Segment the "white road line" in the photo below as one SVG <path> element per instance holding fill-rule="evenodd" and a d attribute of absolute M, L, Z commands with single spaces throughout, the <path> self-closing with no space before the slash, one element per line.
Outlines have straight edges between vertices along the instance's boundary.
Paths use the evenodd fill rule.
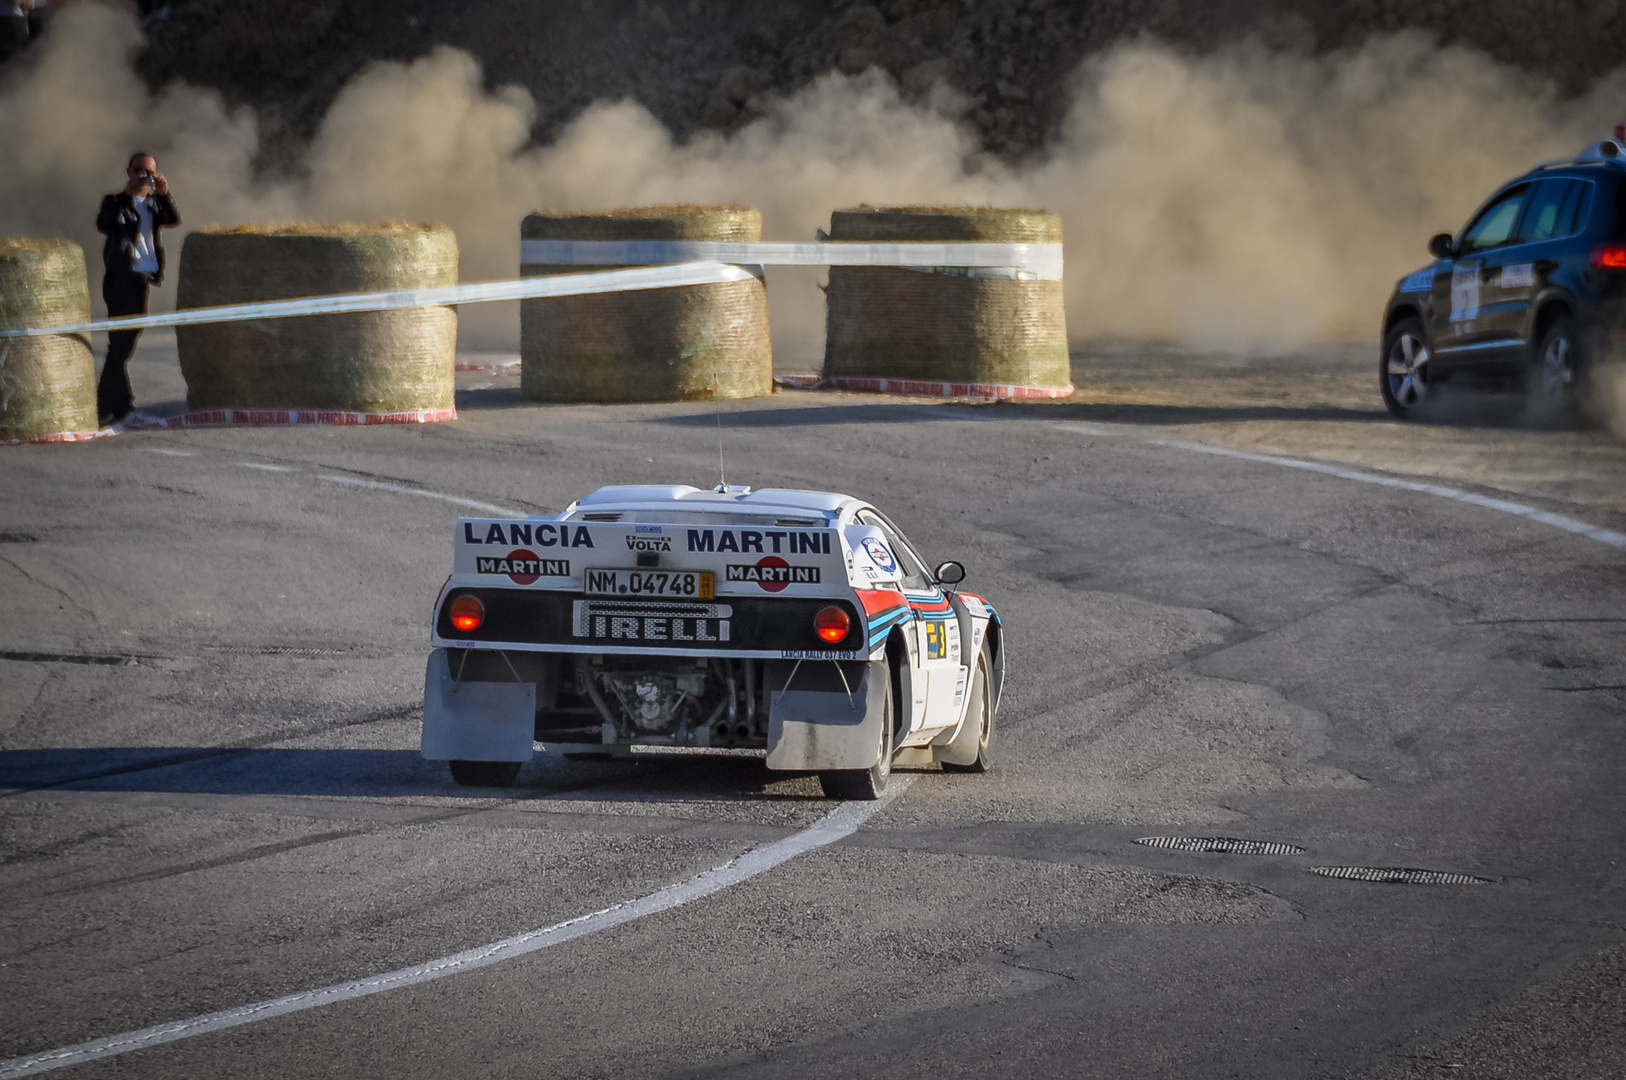
<path fill-rule="evenodd" d="M 293 468 L 286 466 L 255 462 L 248 462 L 245 461 L 236 463 L 240 466 L 264 471 L 275 472 L 292 472 Z"/>
<path fill-rule="evenodd" d="M 1364 483 L 1428 494 L 1514 515 L 1555 527 L 1619 549 L 1626 549 L 1626 534 L 1605 529 L 1574 518 L 1539 510 L 1533 507 L 1440 485 L 1391 477 L 1335 465 L 1280 456 L 1255 453 L 1178 440 L 1153 440 L 1154 444 L 1218 456 L 1277 465 L 1309 471 Z M 1082 425 L 1062 424 L 1064 428 L 1077 429 Z"/>
<path fill-rule="evenodd" d="M 317 480 L 435 499 L 481 511 L 500 517 L 525 516 L 524 512 L 490 503 L 424 489 L 353 477 L 328 474 L 317 474 Z"/>
<path fill-rule="evenodd" d="M 813 825 L 785 839 L 757 848 L 688 880 L 637 899 L 499 941 L 395 971 L 182 1020 L 0 1062 L 0 1080 L 23 1077 L 183 1039 L 448 977 L 512 959 L 683 905 L 751 879 L 799 855 L 846 838 L 905 791 L 915 778 L 910 775 L 893 775 L 886 796 L 874 802 L 845 802 Z"/>

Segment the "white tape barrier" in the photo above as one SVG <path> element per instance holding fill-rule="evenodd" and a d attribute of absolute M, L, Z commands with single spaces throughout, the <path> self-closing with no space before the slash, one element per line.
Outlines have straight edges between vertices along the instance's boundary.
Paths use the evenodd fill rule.
<path fill-rule="evenodd" d="M 1062 244 L 922 243 L 887 244 L 833 243 L 605 242 L 523 241 L 521 265 L 633 265 L 635 269 L 544 276 L 436 288 L 352 294 L 182 310 L 164 314 L 98 320 L 58 326 L 0 329 L 0 338 L 56 335 L 176 326 L 554 297 L 731 282 L 760 276 L 761 265 L 889 266 L 931 270 L 959 270 L 969 274 L 1051 280 L 1061 278 Z"/>
<path fill-rule="evenodd" d="M 746 280 L 755 276 L 745 269 L 715 262 L 693 262 L 684 264 L 575 275 L 546 276 L 432 288 L 342 295 L 181 310 L 164 314 L 99 320 L 60 326 L 0 330 L 0 337 L 42 336 L 270 319 L 309 315 L 375 311 L 684 286 Z"/>
<path fill-rule="evenodd" d="M 1059 243 L 1020 244 L 972 242 L 919 242 L 885 243 L 863 242 L 767 243 L 692 241 L 586 241 L 526 240 L 521 243 L 521 265 L 645 265 L 707 260 L 745 266 L 852 266 L 891 267 L 1027 280 L 1062 280 L 1063 246 Z"/>

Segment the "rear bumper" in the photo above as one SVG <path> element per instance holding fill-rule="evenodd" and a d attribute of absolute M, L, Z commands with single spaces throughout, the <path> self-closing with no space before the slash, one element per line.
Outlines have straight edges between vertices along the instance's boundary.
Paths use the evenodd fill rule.
<path fill-rule="evenodd" d="M 767 704 L 766 766 L 773 770 L 814 771 L 869 768 L 873 763 L 887 713 L 885 661 L 833 664 L 827 658 L 795 660 L 772 658 L 762 665 L 761 693 Z M 551 689 L 530 680 L 547 677 L 530 663 L 457 663 L 454 670 L 470 672 L 455 680 L 447 648 L 432 649 L 426 668 L 421 754 L 429 760 L 528 761 L 533 755 L 540 692 Z M 605 722 L 598 745 L 675 745 L 671 737 L 618 738 L 615 723 Z M 697 733 L 696 741 L 676 745 L 709 746 L 703 734 Z M 479 652 L 495 654 L 497 650 L 483 643 Z M 568 745 L 582 745 L 577 736 Z"/>

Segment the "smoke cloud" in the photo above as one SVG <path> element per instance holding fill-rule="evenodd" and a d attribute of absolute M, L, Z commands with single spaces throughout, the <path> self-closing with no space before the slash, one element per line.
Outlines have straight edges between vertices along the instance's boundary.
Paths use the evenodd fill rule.
<path fill-rule="evenodd" d="M 1194 57 L 1154 43 L 1125 44 L 1089 60 L 1076 75 L 1066 125 L 1041 160 L 1011 164 L 984 154 L 957 117 L 961 104 L 948 87 L 911 101 L 883 74 L 828 75 L 772 105 L 765 116 L 731 135 L 705 134 L 681 143 L 634 102 L 604 102 L 587 109 L 548 146 L 528 142 L 536 104 L 517 86 L 486 90 L 475 59 L 444 47 L 408 64 L 380 63 L 358 75 L 336 98 L 302 160 L 257 176 L 258 129 L 251 111 L 228 109 L 216 92 L 178 84 L 150 94 L 128 64 L 141 36 L 130 17 L 95 4 L 62 11 L 49 36 L 0 83 L 0 144 L 12 148 L 10 197 L 0 201 L 0 234 L 73 236 L 94 263 L 100 240 L 91 226 L 100 195 L 119 186 L 126 157 L 137 147 L 156 153 L 190 225 L 258 220 L 403 218 L 447 222 L 459 235 L 465 280 L 512 277 L 518 264 L 518 221 L 532 209 L 583 210 L 664 202 L 737 202 L 762 209 L 769 239 L 809 239 L 837 207 L 866 204 L 988 204 L 1050 208 L 1065 219 L 1068 322 L 1073 339 L 1140 338 L 1232 349 L 1281 349 L 1312 340 L 1371 339 L 1392 281 L 1427 261 L 1422 242 L 1435 231 L 1454 230 L 1492 186 L 1543 158 L 1573 152 L 1609 128 L 1624 80 L 1613 76 L 1581 99 L 1560 100 L 1553 88 L 1476 52 L 1403 35 L 1323 58 L 1243 46 Z M 779 363 L 814 363 L 822 333 L 822 297 L 806 272 L 769 271 Z M 517 311 L 465 308 L 464 342 L 482 347 L 515 347 Z"/>

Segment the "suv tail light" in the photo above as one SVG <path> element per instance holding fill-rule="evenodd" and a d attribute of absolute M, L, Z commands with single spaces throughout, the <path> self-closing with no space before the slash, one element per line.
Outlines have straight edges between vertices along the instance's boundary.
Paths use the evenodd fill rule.
<path fill-rule="evenodd" d="M 1591 254 L 1590 261 L 1593 266 L 1600 269 L 1613 270 L 1626 270 L 1626 245 L 1616 245 L 1604 245 L 1595 249 Z"/>
<path fill-rule="evenodd" d="M 849 633 L 850 621 L 848 614 L 841 607 L 829 606 L 820 610 L 815 616 L 814 627 L 819 638 L 828 643 L 835 644 L 845 639 Z"/>
<path fill-rule="evenodd" d="M 464 594 L 453 599 L 449 607 L 450 621 L 456 630 L 467 633 L 478 629 L 483 622 L 485 612 L 483 604 L 477 597 Z"/>

